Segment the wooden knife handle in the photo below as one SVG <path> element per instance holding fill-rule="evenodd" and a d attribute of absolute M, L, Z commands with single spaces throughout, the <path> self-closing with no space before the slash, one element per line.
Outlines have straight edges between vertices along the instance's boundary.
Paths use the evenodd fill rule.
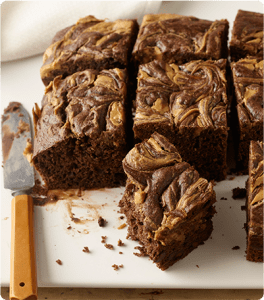
<path fill-rule="evenodd" d="M 25 195 L 14 196 L 12 200 L 11 221 L 11 255 L 10 259 L 11 263 L 10 274 L 10 299 L 13 300 L 23 300 L 21 299 L 33 300 L 37 299 L 37 282 L 35 256 L 34 238 L 33 223 L 33 200 L 31 196 Z"/>

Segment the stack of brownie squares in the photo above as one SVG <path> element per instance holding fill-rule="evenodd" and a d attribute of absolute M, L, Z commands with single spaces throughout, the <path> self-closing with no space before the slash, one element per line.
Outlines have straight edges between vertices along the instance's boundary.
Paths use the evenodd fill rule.
<path fill-rule="evenodd" d="M 44 53 L 42 66 L 40 72 L 42 80 L 46 87 L 41 109 L 36 105 L 33 113 L 35 128 L 35 134 L 33 160 L 34 165 L 49 189 L 88 188 L 116 187 L 125 184 L 126 178 L 122 166 L 122 161 L 128 150 L 127 121 L 129 104 L 127 100 L 128 80 L 128 71 L 131 52 L 138 32 L 138 25 L 136 20 L 117 20 L 113 22 L 99 20 L 91 16 L 80 19 L 77 23 L 58 32 L 53 39 L 51 44 Z"/>
<path fill-rule="evenodd" d="M 227 20 L 210 21 L 173 14 L 144 15 L 132 54 L 134 69 L 138 69 L 136 97 L 134 104 L 133 131 L 136 145 L 128 154 L 123 162 L 124 169 L 128 177 L 125 194 L 120 202 L 121 211 L 127 216 L 128 235 L 132 240 L 139 240 L 141 255 L 148 255 L 161 270 L 165 270 L 179 260 L 183 258 L 209 238 L 213 229 L 212 218 L 215 212 L 214 204 L 216 200 L 211 180 L 224 180 L 227 173 L 226 159 L 228 134 L 227 111 L 229 105 L 228 101 L 226 72 L 228 49 L 227 45 L 229 24 Z"/>
<path fill-rule="evenodd" d="M 245 228 L 247 233 L 247 260 L 259 262 L 263 262 L 263 81 L 263 14 L 247 11 L 239 10 L 237 14 L 234 22 L 230 44 L 231 66 L 233 78 L 235 102 L 233 100 L 232 111 L 237 163 L 237 170 L 243 174 L 249 174 L 249 178 L 247 182 L 247 200 L 246 205 L 247 219 Z"/>

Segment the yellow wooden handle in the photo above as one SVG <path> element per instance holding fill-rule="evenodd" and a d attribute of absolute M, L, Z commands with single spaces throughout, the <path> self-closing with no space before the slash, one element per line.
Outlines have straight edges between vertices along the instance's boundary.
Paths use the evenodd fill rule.
<path fill-rule="evenodd" d="M 12 198 L 11 237 L 11 255 L 10 259 L 11 263 L 10 274 L 10 299 L 13 300 L 23 300 L 21 299 L 33 300 L 37 299 L 37 282 L 35 256 L 34 238 L 33 223 L 33 200 L 31 196 L 25 195 L 20 195 Z"/>

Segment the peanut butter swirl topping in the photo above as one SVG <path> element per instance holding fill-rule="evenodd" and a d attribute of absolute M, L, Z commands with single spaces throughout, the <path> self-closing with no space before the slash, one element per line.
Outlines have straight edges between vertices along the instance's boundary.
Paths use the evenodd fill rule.
<path fill-rule="evenodd" d="M 76 24 L 64 29 L 57 33 L 53 40 L 51 45 L 47 48 L 43 56 L 43 65 L 40 71 L 41 77 L 46 85 L 57 75 L 69 75 L 75 72 L 91 68 L 100 70 L 102 69 L 127 66 L 128 60 L 128 52 L 131 50 L 133 41 L 137 32 L 137 24 L 135 20 L 117 20 L 114 22 L 107 22 L 104 20 L 99 20 L 92 16 L 88 16 L 78 20 Z"/>
<path fill-rule="evenodd" d="M 254 12 L 239 10 L 237 14 L 232 32 L 232 38 L 230 42 L 230 47 L 235 47 L 239 48 L 243 51 L 249 55 L 263 57 L 263 38 L 264 34 L 263 29 L 263 14 Z"/>
<path fill-rule="evenodd" d="M 176 223 L 180 223 L 194 207 L 205 204 L 209 199 L 214 194 L 212 184 L 205 179 L 200 177 L 197 171 L 187 163 L 182 161 L 175 147 L 171 144 L 162 136 L 157 133 L 153 133 L 150 139 L 136 145 L 127 155 L 123 162 L 123 166 L 130 182 L 135 185 L 134 198 L 135 203 L 144 216 L 144 224 L 148 230 L 153 232 L 156 239 L 165 244 L 169 241 L 167 236 L 162 234 L 163 230 L 167 228 L 171 229 Z"/>
<path fill-rule="evenodd" d="M 250 168 L 249 191 L 250 196 L 249 201 L 250 201 L 249 205 L 254 205 L 259 203 L 263 203 L 264 196 L 263 193 L 264 182 L 262 181 L 264 180 L 263 173 L 263 142 L 259 141 L 252 141 L 250 145 Z"/>
<path fill-rule="evenodd" d="M 145 15 L 133 50 L 133 54 L 134 58 L 142 63 L 146 63 L 154 59 L 163 60 L 170 63 L 177 61 L 188 61 L 194 59 L 205 58 L 218 59 L 223 57 L 222 48 L 223 44 L 222 40 L 228 28 L 228 21 L 226 20 L 215 21 L 215 22 L 203 20 L 190 16 L 188 17 L 175 14 L 157 14 L 153 15 Z"/>
<path fill-rule="evenodd" d="M 103 132 L 113 132 L 116 130 L 123 130 L 125 119 L 124 106 L 126 95 L 126 71 L 121 69 L 116 69 L 100 71 L 92 70 L 88 70 L 75 73 L 63 79 L 59 76 L 54 79 L 46 88 L 45 94 L 42 101 L 42 109 L 36 108 L 33 113 L 34 117 L 36 138 L 34 154 L 51 146 L 57 142 L 68 137 L 74 137 L 79 139 L 86 136 L 92 138 L 97 138 Z"/>
<path fill-rule="evenodd" d="M 136 101 L 136 105 L 135 124 L 145 122 L 167 121 L 173 124 L 177 127 L 186 126 L 193 126 L 202 128 L 226 126 L 226 112 L 227 104 L 225 70 L 226 60 L 222 59 L 217 61 L 193 61 L 182 65 L 170 64 L 157 60 L 141 66 L 140 65 L 138 77 L 138 89 Z"/>
<path fill-rule="evenodd" d="M 264 83 L 263 74 L 263 59 L 254 57 L 247 57 L 249 58 L 241 59 L 237 62 L 231 64 L 234 80 L 234 84 L 236 88 L 237 109 L 239 118 L 241 122 L 242 126 L 247 126 L 255 122 L 263 122 L 263 81 Z"/>

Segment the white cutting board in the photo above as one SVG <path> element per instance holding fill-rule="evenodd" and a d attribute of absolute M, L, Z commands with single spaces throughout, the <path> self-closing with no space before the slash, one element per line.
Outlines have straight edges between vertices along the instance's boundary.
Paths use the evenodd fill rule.
<path fill-rule="evenodd" d="M 244 188 L 247 176 L 238 176 L 234 179 L 222 181 L 215 186 L 217 201 L 216 207 L 217 213 L 213 219 L 214 225 L 214 230 L 211 238 L 195 250 L 184 259 L 178 262 L 166 271 L 161 271 L 146 257 L 138 257 L 132 254 L 139 243 L 126 239 L 127 228 L 118 229 L 126 220 L 120 220 L 117 205 L 123 194 L 124 188 L 94 190 L 85 192 L 83 196 L 75 200 L 71 197 L 43 207 L 35 207 L 35 227 L 38 285 L 42 287 L 81 287 L 130 288 L 238 288 L 263 288 L 263 264 L 250 262 L 245 260 L 246 240 L 246 234 L 243 228 L 245 221 L 245 211 L 241 211 L 241 206 L 245 205 L 245 200 L 232 200 L 232 189 L 236 187 Z M 35 102 L 40 103 L 44 92 L 44 88 L 38 73 L 42 63 L 41 55 L 31 58 L 2 64 L 1 77 L 1 114 L 10 101 L 20 101 L 30 113 Z M 227 18 L 232 26 L 237 10 L 242 9 L 263 12 L 263 5 L 259 2 L 175 2 L 163 2 L 160 12 L 172 12 L 185 15 L 193 15 L 200 18 L 213 20 L 223 18 Z M 11 210 L 11 192 L 3 189 L 3 175 L 1 170 L 0 174 L 1 192 L 1 282 L 3 286 L 9 286 L 9 260 L 11 228 L 10 216 Z M 106 227 L 99 227 L 97 221 L 99 215 L 105 218 L 108 222 Z M 113 250 L 107 249 L 101 241 L 101 236 L 107 236 L 106 242 L 114 246 Z M 83 224 L 75 224 L 70 218 L 72 212 L 81 219 Z M 119 238 L 126 244 L 122 247 L 116 246 Z M 118 270 L 114 271 L 113 264 L 124 266 Z M 86 253 L 82 251 L 84 247 L 89 247 L 91 253 Z M 62 260 L 62 265 L 55 263 L 58 259 Z M 231 250 L 236 246 L 240 246 L 239 250 Z M 221 196 L 228 200 L 220 200 Z M 66 229 L 71 225 L 73 229 Z"/>

